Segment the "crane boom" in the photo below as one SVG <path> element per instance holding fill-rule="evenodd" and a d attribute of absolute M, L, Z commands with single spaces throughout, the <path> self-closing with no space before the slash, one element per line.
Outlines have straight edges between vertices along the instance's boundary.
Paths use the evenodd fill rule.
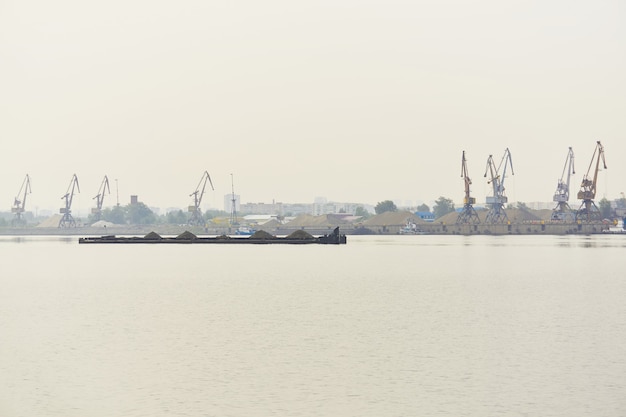
<path fill-rule="evenodd" d="M 492 186 L 493 196 L 486 197 L 486 202 L 490 207 L 489 211 L 485 220 L 488 223 L 502 223 L 509 220 L 504 209 L 504 205 L 509 200 L 505 194 L 505 189 L 504 185 L 508 166 L 510 165 L 511 171 L 511 175 L 514 175 L 511 153 L 507 147 L 497 169 L 492 155 L 490 155 L 487 161 L 487 165 L 484 176 L 490 175 L 488 182 Z"/>
<path fill-rule="evenodd" d="M 565 162 L 562 175 L 558 182 L 556 191 L 553 197 L 553 201 L 558 202 L 567 202 L 569 199 L 569 192 L 570 180 L 571 174 L 575 174 L 574 165 L 574 154 L 571 146 L 569 149 Z M 564 179 L 567 174 L 566 181 Z"/>
<path fill-rule="evenodd" d="M 464 189 L 465 193 L 464 200 L 464 205 L 462 210 L 457 218 L 456 224 L 469 224 L 471 223 L 476 224 L 481 222 L 476 212 L 473 207 L 475 203 L 475 198 L 471 197 L 470 186 L 472 183 L 468 173 L 467 162 L 465 155 L 465 151 L 462 152 L 461 169 L 461 176 L 464 180 Z"/>
<path fill-rule="evenodd" d="M 14 226 L 22 225 L 25 222 L 21 215 L 25 212 L 27 196 L 31 191 L 30 178 L 28 174 L 26 174 L 19 191 L 14 199 L 14 203 L 11 210 L 14 214 L 14 218 L 12 222 Z"/>
<path fill-rule="evenodd" d="M 109 176 L 105 175 L 101 184 L 97 195 L 92 198 L 96 200 L 96 208 L 92 208 L 91 212 L 94 215 L 93 220 L 98 222 L 101 218 L 102 214 L 102 209 L 104 200 L 104 196 L 108 193 L 110 194 L 110 189 L 108 177 Z"/>
<path fill-rule="evenodd" d="M 600 169 L 600 161 L 602 160 L 604 169 L 607 169 L 604 153 L 604 149 L 600 141 L 597 141 L 596 147 L 592 156 L 590 164 L 587 172 L 584 176 L 581 184 L 581 188 L 577 195 L 578 199 L 583 200 L 579 209 L 576 215 L 576 219 L 588 221 L 599 220 L 601 216 L 599 210 L 595 204 L 594 199 L 596 194 L 598 173 Z M 594 165 L 595 160 L 595 167 L 592 174 L 592 169 Z M 589 179 L 591 175 L 593 179 Z"/>
<path fill-rule="evenodd" d="M 76 225 L 75 220 L 71 214 L 71 207 L 75 191 L 80 193 L 80 189 L 77 176 L 74 174 L 71 180 L 65 195 L 60 198 L 65 200 L 65 207 L 60 208 L 60 213 L 63 214 L 58 226 L 59 228 L 68 227 L 75 227 Z"/>
<path fill-rule="evenodd" d="M 471 198 L 470 195 L 470 186 L 472 183 L 468 173 L 467 162 L 465 156 L 465 151 L 462 152 L 461 176 L 464 180 L 465 188 L 465 197 L 464 201 L 465 203 L 470 202 Z"/>
<path fill-rule="evenodd" d="M 213 191 L 214 189 L 209 173 L 205 170 L 197 186 L 195 191 L 189 195 L 194 198 L 194 205 L 188 207 L 188 211 L 191 212 L 191 215 L 188 222 L 189 225 L 194 225 L 198 226 L 204 223 L 200 207 L 205 190 L 207 181 L 208 181 Z"/>
<path fill-rule="evenodd" d="M 556 190 L 553 196 L 553 201 L 557 203 L 557 205 L 553 210 L 551 216 L 551 220 L 558 221 L 573 220 L 573 214 L 568 203 L 570 192 L 569 193 L 570 185 L 570 179 L 572 174 L 575 174 L 574 163 L 574 153 L 572 147 L 569 147 L 568 153 L 566 157 L 561 177 L 558 181 Z"/>
<path fill-rule="evenodd" d="M 597 178 L 599 170 L 599 164 L 602 159 L 604 169 L 607 168 L 604 155 L 604 149 L 600 141 L 598 141 L 595 149 L 587 172 L 583 178 L 581 186 L 581 189 L 578 193 L 578 199 L 594 199 L 595 197 L 597 185 Z M 593 166 L 594 160 L 595 158 L 595 168 L 593 172 L 593 179 L 589 179 L 591 170 Z"/>

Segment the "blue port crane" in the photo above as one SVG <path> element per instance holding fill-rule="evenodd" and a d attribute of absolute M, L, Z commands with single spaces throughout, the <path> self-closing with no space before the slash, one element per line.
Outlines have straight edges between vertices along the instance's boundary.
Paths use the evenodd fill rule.
<path fill-rule="evenodd" d="M 505 194 L 505 183 L 508 165 L 510 165 L 511 175 L 514 175 L 511 153 L 507 147 L 497 168 L 491 154 L 489 156 L 484 177 L 490 174 L 488 182 L 492 187 L 492 196 L 486 196 L 486 204 L 490 207 L 485 219 L 485 223 L 508 223 L 508 217 L 505 211 L 505 205 L 508 201 L 508 198 Z"/>
<path fill-rule="evenodd" d="M 574 153 L 572 147 L 569 147 L 568 153 L 566 157 L 561 177 L 558 181 L 556 190 L 553 196 L 553 201 L 557 203 L 556 207 L 552 210 L 551 219 L 553 221 L 565 221 L 574 220 L 575 216 L 568 203 L 570 192 L 569 193 L 571 175 L 575 174 L 574 161 Z"/>

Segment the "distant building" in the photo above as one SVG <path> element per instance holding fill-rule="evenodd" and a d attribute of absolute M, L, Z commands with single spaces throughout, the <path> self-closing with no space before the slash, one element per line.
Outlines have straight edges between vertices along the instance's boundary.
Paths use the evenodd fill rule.
<path fill-rule="evenodd" d="M 246 214 L 269 215 L 274 215 L 274 216 L 283 214 L 283 204 L 279 202 L 280 203 L 274 203 L 269 204 L 263 203 L 245 203 L 240 205 L 240 210 L 237 210 L 242 214 Z"/>
<path fill-rule="evenodd" d="M 557 203 L 551 202 L 531 202 L 526 204 L 527 207 L 533 210 L 544 210 L 548 209 L 550 210 L 554 208 L 556 204 Z"/>
<path fill-rule="evenodd" d="M 298 203 L 293 204 L 283 204 L 284 215 L 297 216 L 303 214 L 314 214 L 314 204 Z"/>
<path fill-rule="evenodd" d="M 435 219 L 435 217 L 434 213 L 422 211 L 418 211 L 414 213 L 417 216 L 421 219 L 427 222 L 433 222 Z"/>
<path fill-rule="evenodd" d="M 236 212 L 239 213 L 241 208 L 240 199 L 240 195 L 239 195 L 228 194 L 224 195 L 224 211 L 228 213 L 232 212 L 233 204 L 233 200 L 234 198 L 235 208 Z"/>
<path fill-rule="evenodd" d="M 617 216 L 622 217 L 626 216 L 626 198 L 620 198 L 610 202 L 611 206 L 615 212 Z"/>
<path fill-rule="evenodd" d="M 307 214 L 316 216 L 330 214 L 342 214 L 355 215 L 357 208 L 361 207 L 369 212 L 373 212 L 373 207 L 368 205 L 353 203 L 348 203 L 328 202 L 324 197 L 316 197 L 314 203 L 284 203 L 280 202 L 264 203 L 249 203 L 239 204 L 239 195 L 236 195 L 237 207 L 236 205 L 237 212 L 243 215 L 249 215 L 253 214 L 257 215 L 292 216 L 297 216 L 303 214 Z M 231 212 L 231 205 L 232 195 L 229 194 L 224 197 L 225 211 Z"/>

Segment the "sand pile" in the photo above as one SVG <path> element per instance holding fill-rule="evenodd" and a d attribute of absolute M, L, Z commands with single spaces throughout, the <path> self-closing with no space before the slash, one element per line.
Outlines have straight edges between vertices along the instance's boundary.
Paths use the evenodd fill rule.
<path fill-rule="evenodd" d="M 110 228 L 112 227 L 119 226 L 114 223 L 103 220 L 100 220 L 96 222 L 92 224 L 91 223 L 91 227 L 102 228 L 108 227 Z"/>
<path fill-rule="evenodd" d="M 285 226 L 289 228 L 312 227 L 334 227 L 342 225 L 350 224 L 351 222 L 345 219 L 345 216 L 341 216 L 330 214 L 317 216 L 313 216 L 308 214 L 303 214 L 288 222 Z"/>
<path fill-rule="evenodd" d="M 193 240 L 197 239 L 197 236 L 191 232 L 187 231 L 185 231 L 177 236 L 176 239 L 179 240 Z"/>
<path fill-rule="evenodd" d="M 312 235 L 307 232 L 303 230 L 296 230 L 287 236 L 287 239 L 302 240 L 306 240 L 315 239 Z"/>
<path fill-rule="evenodd" d="M 153 231 L 144 236 L 144 239 L 149 240 L 161 240 L 162 238 L 159 234 Z"/>
<path fill-rule="evenodd" d="M 38 224 L 37 227 L 42 227 L 46 228 L 51 227 L 58 227 L 60 221 L 62 217 L 62 215 L 58 214 L 56 214 L 49 217 Z"/>
<path fill-rule="evenodd" d="M 281 226 L 281 224 L 278 220 L 274 219 L 272 219 L 260 225 L 262 227 L 265 229 L 274 229 L 280 226 Z"/>
<path fill-rule="evenodd" d="M 267 232 L 263 230 L 259 230 L 255 232 L 248 238 L 252 239 L 261 240 L 266 240 L 275 239 L 276 237 Z"/>
<path fill-rule="evenodd" d="M 511 223 L 517 223 L 532 222 L 546 220 L 545 216 L 547 215 L 547 219 L 550 219 L 551 210 L 531 210 L 512 208 L 514 209 L 505 209 L 505 212 L 508 218 Z M 435 223 L 455 224 L 459 214 L 458 212 L 451 212 L 435 220 Z M 480 219 L 481 223 L 484 223 L 488 212 L 486 209 L 475 210 Z"/>
<path fill-rule="evenodd" d="M 420 217 L 408 211 L 398 211 L 396 212 L 385 212 L 374 216 L 362 222 L 362 225 L 366 227 L 373 226 L 398 226 L 405 225 L 407 222 L 409 220 L 416 224 L 425 223 Z"/>

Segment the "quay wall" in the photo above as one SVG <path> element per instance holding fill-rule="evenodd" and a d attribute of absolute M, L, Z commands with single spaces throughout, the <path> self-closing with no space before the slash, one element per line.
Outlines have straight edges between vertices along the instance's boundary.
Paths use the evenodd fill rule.
<path fill-rule="evenodd" d="M 421 223 L 417 226 L 422 234 L 450 235 L 558 235 L 579 234 L 583 235 L 604 233 L 609 230 L 609 225 L 600 222 L 594 223 L 524 223 L 461 225 L 438 222 Z M 9 236 L 101 236 L 106 235 L 129 236 L 142 236 L 151 232 L 155 232 L 163 236 L 169 235 L 176 236 L 188 230 L 197 235 L 234 235 L 236 228 L 211 226 L 207 227 L 199 227 L 163 225 L 142 225 L 144 226 L 94 227 L 85 227 L 63 228 L 50 227 L 0 228 L 0 235 Z M 365 227 L 359 225 L 339 225 L 341 234 L 352 235 L 399 235 L 404 225 L 369 225 Z M 286 225 L 264 228 L 260 226 L 256 228 L 277 236 L 286 236 L 298 230 L 303 230 L 315 236 L 330 234 L 336 226 L 306 226 L 290 227 Z"/>

